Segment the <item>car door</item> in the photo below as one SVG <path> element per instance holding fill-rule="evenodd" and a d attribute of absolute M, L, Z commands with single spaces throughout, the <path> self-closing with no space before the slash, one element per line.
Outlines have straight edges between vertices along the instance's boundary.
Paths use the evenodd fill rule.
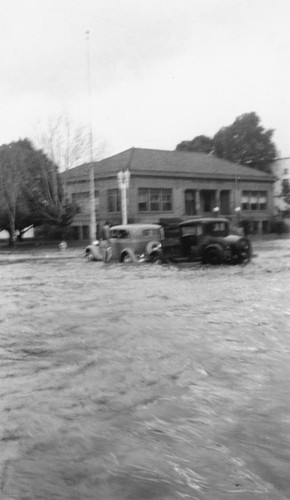
<path fill-rule="evenodd" d="M 200 259 L 200 241 L 202 237 L 202 227 L 201 223 L 192 223 L 189 225 L 185 225 L 181 227 L 181 242 L 182 252 L 185 258 L 192 261 Z"/>
<path fill-rule="evenodd" d="M 123 250 L 127 247 L 130 241 L 130 234 L 128 230 L 121 228 L 115 228 L 117 229 L 112 228 L 110 231 L 110 240 L 112 255 L 112 259 L 119 261 Z"/>

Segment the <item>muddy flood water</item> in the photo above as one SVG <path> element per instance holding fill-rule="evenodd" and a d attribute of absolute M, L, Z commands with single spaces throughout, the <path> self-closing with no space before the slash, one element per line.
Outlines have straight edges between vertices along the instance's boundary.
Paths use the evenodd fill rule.
<path fill-rule="evenodd" d="M 211 500 L 278 500 L 290 498 L 290 239 L 261 243 L 252 262 L 246 267 L 193 268 L 86 263 L 80 253 L 67 252 L 58 259 L 44 252 L 34 256 L 0 255 L 1 298 L 0 303 L 0 500 L 156 500 L 200 499 Z"/>

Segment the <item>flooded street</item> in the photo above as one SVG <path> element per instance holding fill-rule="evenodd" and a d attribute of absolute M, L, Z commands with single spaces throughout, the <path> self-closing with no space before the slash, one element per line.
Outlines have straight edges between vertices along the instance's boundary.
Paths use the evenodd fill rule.
<path fill-rule="evenodd" d="M 185 499 L 228 500 L 277 500 L 290 498 L 290 307 L 290 239 L 261 243 L 253 262 L 245 267 L 186 267 L 87 263 L 79 256 L 51 259 L 43 253 L 43 258 L 0 258 L 1 293 L 0 304 L 0 500 L 170 500 Z"/>

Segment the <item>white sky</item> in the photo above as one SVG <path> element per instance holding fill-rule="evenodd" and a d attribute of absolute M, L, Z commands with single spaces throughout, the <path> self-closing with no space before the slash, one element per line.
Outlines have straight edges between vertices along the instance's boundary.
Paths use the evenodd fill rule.
<path fill-rule="evenodd" d="M 266 128 L 275 128 L 274 140 L 282 157 L 290 155 L 290 0 L 0 0 L 1 13 L 0 20 L 0 144 L 25 137 L 35 138 L 39 133 L 40 123 L 46 123 L 50 117 L 64 113 L 69 115 L 76 124 L 88 124 L 87 43 L 85 33 L 90 30 L 91 94 L 93 131 L 95 140 L 105 140 L 107 144 L 106 155 L 113 154 L 133 146 L 173 150 L 179 142 L 201 134 L 212 136 L 223 126 L 231 124 L 239 114 L 256 111 Z"/>

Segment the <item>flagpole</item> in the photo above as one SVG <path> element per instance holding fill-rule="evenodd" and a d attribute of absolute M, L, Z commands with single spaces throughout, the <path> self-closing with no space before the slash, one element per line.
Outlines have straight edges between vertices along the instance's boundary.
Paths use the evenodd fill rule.
<path fill-rule="evenodd" d="M 89 133 L 89 166 L 90 164 L 89 173 L 89 181 L 90 203 L 90 238 L 91 242 L 96 241 L 96 231 L 95 194 L 95 180 L 94 176 L 93 153 L 93 138 L 92 115 L 92 103 L 91 80 L 91 74 L 90 51 L 90 32 L 86 30 L 87 48 L 87 72 L 88 94 L 88 111 Z"/>

